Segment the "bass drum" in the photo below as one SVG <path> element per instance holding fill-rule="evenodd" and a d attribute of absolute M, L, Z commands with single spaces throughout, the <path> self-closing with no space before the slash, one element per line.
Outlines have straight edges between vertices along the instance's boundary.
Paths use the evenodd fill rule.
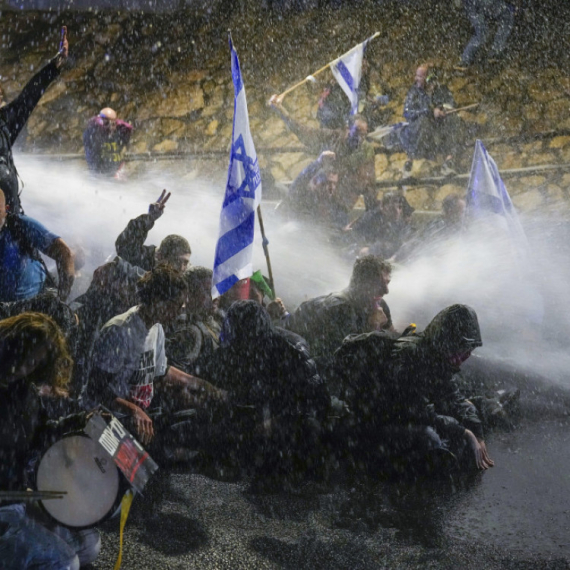
<path fill-rule="evenodd" d="M 64 437 L 49 447 L 40 460 L 36 473 L 36 487 L 38 491 L 62 491 L 66 493 L 63 499 L 41 501 L 42 508 L 59 524 L 76 529 L 92 527 L 112 516 L 119 508 L 122 497 L 128 488 L 127 482 L 110 457 L 100 444 L 83 434 L 73 434 Z"/>

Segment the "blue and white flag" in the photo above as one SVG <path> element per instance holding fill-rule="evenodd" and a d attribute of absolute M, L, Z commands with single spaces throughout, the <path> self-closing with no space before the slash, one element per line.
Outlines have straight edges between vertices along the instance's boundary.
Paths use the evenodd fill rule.
<path fill-rule="evenodd" d="M 376 35 L 353 48 L 337 59 L 329 65 L 333 75 L 349 99 L 351 106 L 351 115 L 358 113 L 358 91 L 361 79 L 362 71 L 362 62 L 366 45 Z"/>
<path fill-rule="evenodd" d="M 502 234 L 503 239 L 509 240 L 512 252 L 520 263 L 526 264 L 529 256 L 529 245 L 522 225 L 494 160 L 487 152 L 482 142 L 477 139 L 473 160 L 467 194 L 466 221 L 483 223 L 489 228 L 493 228 Z"/>
<path fill-rule="evenodd" d="M 225 196 L 220 217 L 220 227 L 214 262 L 212 296 L 215 298 L 227 291 L 238 281 L 253 275 L 252 262 L 255 216 L 256 209 L 261 200 L 261 178 L 259 166 L 250 131 L 246 97 L 240 70 L 238 57 L 230 37 L 231 63 L 234 88 L 234 117 L 231 149 L 228 176 Z"/>

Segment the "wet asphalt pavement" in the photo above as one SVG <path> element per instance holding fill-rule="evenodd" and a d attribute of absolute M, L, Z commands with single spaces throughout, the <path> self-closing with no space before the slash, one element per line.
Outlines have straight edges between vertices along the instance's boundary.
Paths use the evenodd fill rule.
<path fill-rule="evenodd" d="M 299 569 L 456 568 L 559 569 L 570 568 L 569 420 L 560 417 L 546 421 L 527 421 L 511 432 L 496 432 L 487 439 L 496 467 L 488 472 L 457 481 L 425 482 L 416 485 L 379 483 L 365 477 L 324 488 L 309 484 L 295 492 L 269 495 L 250 492 L 247 483 L 227 483 L 179 470 L 170 474 L 170 488 L 160 509 L 150 514 L 141 510 L 140 496 L 136 499 L 126 529 L 123 569 Z M 118 551 L 118 519 L 113 519 L 102 527 L 103 552 L 93 568 L 102 569 L 112 568 Z"/>

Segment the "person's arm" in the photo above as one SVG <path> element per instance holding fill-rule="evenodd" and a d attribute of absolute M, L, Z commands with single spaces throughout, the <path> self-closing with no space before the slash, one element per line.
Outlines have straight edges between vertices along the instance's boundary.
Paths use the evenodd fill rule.
<path fill-rule="evenodd" d="M 227 401 L 227 392 L 217 388 L 209 382 L 200 378 L 188 374 L 170 365 L 165 374 L 159 381 L 166 387 L 185 390 L 197 393 L 209 400 Z"/>
<path fill-rule="evenodd" d="M 156 250 L 156 246 L 145 246 L 144 243 L 147 239 L 148 233 L 154 226 L 155 221 L 163 214 L 165 205 L 171 194 L 163 190 L 157 202 L 149 204 L 149 212 L 129 221 L 126 228 L 120 233 L 116 240 L 115 244 L 117 255 L 131 264 L 142 268 L 148 271 L 154 267 L 154 259 Z"/>
<path fill-rule="evenodd" d="M 273 95 L 270 100 L 271 107 L 276 111 L 289 129 L 298 137 L 301 142 L 311 150 L 318 153 L 324 145 L 335 146 L 341 134 L 338 130 L 323 128 L 314 128 L 306 126 L 298 121 L 294 120 L 279 100 L 277 96 Z"/>
<path fill-rule="evenodd" d="M 58 277 L 58 293 L 60 298 L 65 301 L 69 295 L 74 281 L 75 272 L 74 263 L 74 257 L 73 253 L 69 247 L 61 238 L 58 238 L 45 250 L 45 254 L 56 262 Z"/>
<path fill-rule="evenodd" d="M 68 55 L 68 44 L 66 34 L 66 28 L 61 42 L 60 49 L 57 55 L 45 66 L 33 76 L 16 99 L 0 109 L 0 115 L 7 124 L 10 134 L 10 145 L 12 146 L 42 96 L 51 83 L 59 76 L 60 68 L 66 60 Z"/>
<path fill-rule="evenodd" d="M 121 144 L 124 148 L 129 144 L 133 129 L 133 126 L 129 123 L 125 121 L 121 120 L 117 120 L 116 125 L 117 132 L 119 133 Z"/>
<path fill-rule="evenodd" d="M 289 190 L 288 196 L 293 202 L 297 195 L 303 195 L 304 191 L 313 177 L 318 173 L 320 169 L 334 162 L 336 157 L 335 153 L 332 151 L 323 151 L 318 159 L 309 164 L 294 180 Z"/>

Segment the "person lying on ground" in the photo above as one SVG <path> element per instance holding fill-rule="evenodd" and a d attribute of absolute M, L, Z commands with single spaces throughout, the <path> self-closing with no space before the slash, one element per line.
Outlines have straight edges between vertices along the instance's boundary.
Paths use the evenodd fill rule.
<path fill-rule="evenodd" d="M 22 212 L 19 194 L 18 174 L 13 159 L 12 148 L 18 136 L 44 93 L 52 82 L 59 76 L 61 68 L 67 59 L 68 51 L 67 29 L 63 27 L 62 32 L 62 37 L 57 55 L 45 66 L 33 76 L 16 99 L 7 104 L 0 107 L 0 187 L 4 190 L 6 203 L 10 212 L 17 214 Z"/>
<path fill-rule="evenodd" d="M 39 222 L 27 216 L 9 213 L 4 192 L 0 188 L 0 302 L 12 302 L 31 298 L 39 294 L 47 286 L 53 285 L 45 264 L 40 255 L 42 253 L 56 261 L 58 277 L 57 289 L 60 299 L 66 301 L 73 283 L 75 271 L 73 254 L 65 242 L 58 236 L 52 233 Z"/>
<path fill-rule="evenodd" d="M 73 362 L 68 352 L 63 334 L 51 318 L 39 313 L 23 313 L 0 322 L 0 458 L 0 490 L 25 491 L 32 485 L 28 475 L 29 464 L 52 443 L 66 433 L 83 428 L 87 420 L 85 412 L 64 417 L 53 411 L 61 408 L 53 405 L 55 400 L 66 399 L 66 390 Z M 94 562 L 100 551 L 100 538 L 97 529 L 76 531 L 48 523 L 39 509 L 30 503 L 0 502 L 0 552 L 2 556 L 1 567 L 10 570 L 25 570 L 35 568 L 77 568 L 81 565 Z"/>
<path fill-rule="evenodd" d="M 117 254 L 132 265 L 139 267 L 146 271 L 150 271 L 159 263 L 169 263 L 175 270 L 184 271 L 189 266 L 191 253 L 190 245 L 186 239 L 181 236 L 174 234 L 165 237 L 158 248 L 154 245 L 144 245 L 149 232 L 154 226 L 155 221 L 162 216 L 166 203 L 171 195 L 164 190 L 156 203 L 149 204 L 149 210 L 147 214 L 143 214 L 134 219 L 130 220 L 127 226 L 119 235 L 115 243 Z"/>
<path fill-rule="evenodd" d="M 211 401 L 224 401 L 226 394 L 200 378 L 189 375 L 178 369 L 169 365 L 165 353 L 165 338 L 163 325 L 168 325 L 179 315 L 186 296 L 186 283 L 181 273 L 164 263 L 149 272 L 138 283 L 138 295 L 140 303 L 124 313 L 113 318 L 104 325 L 95 343 L 92 356 L 90 377 L 86 390 L 86 404 L 91 407 L 100 404 L 127 414 L 143 444 L 150 443 L 155 433 L 153 422 L 148 413 L 152 407 L 162 406 L 169 412 L 205 405 Z"/>

